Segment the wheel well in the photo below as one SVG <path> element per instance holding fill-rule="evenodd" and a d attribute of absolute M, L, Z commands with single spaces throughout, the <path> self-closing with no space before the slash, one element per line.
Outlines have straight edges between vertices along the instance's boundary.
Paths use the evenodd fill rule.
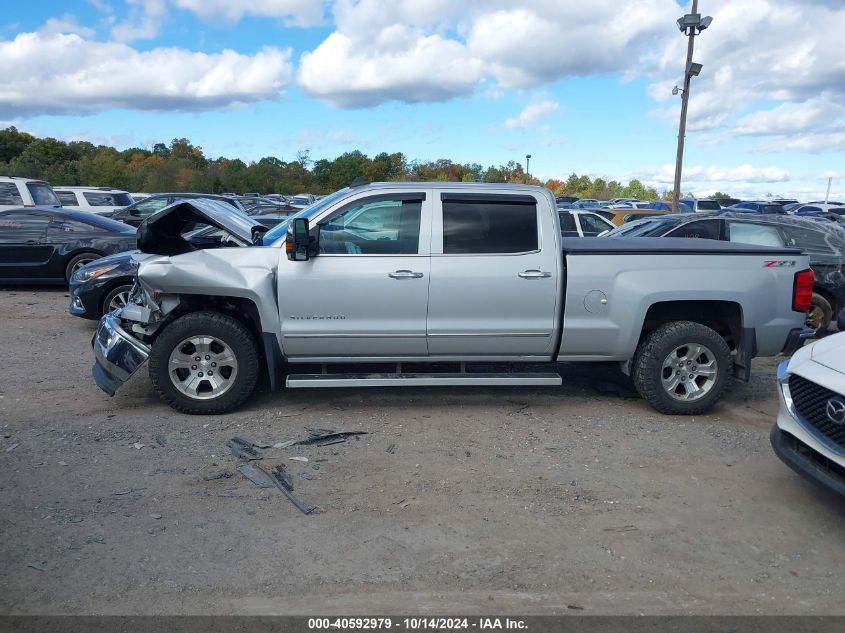
<path fill-rule="evenodd" d="M 180 304 L 167 315 L 166 323 L 186 314 L 202 310 L 210 310 L 229 315 L 246 325 L 256 342 L 260 353 L 262 366 L 261 379 L 265 380 L 269 378 L 271 387 L 275 386 L 275 378 L 273 370 L 278 359 L 268 359 L 259 313 L 256 304 L 251 300 L 241 297 L 225 297 L 209 295 L 180 295 Z M 164 328 L 159 328 L 159 333 Z"/>
<path fill-rule="evenodd" d="M 835 297 L 831 292 L 824 288 L 818 285 L 814 285 L 813 292 L 818 294 L 825 298 L 830 304 L 834 315 L 836 315 L 838 308 L 837 303 Z"/>
<path fill-rule="evenodd" d="M 734 302 L 724 301 L 704 301 L 686 300 L 661 302 L 651 305 L 646 314 L 641 333 L 641 339 L 655 329 L 665 323 L 675 321 L 692 321 L 709 327 L 721 335 L 732 350 L 736 348 L 742 336 L 742 310 L 740 305 Z"/>

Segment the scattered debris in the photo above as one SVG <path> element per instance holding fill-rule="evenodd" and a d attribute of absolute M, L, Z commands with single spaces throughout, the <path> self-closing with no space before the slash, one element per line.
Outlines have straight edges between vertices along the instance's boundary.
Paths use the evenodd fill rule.
<path fill-rule="evenodd" d="M 80 516 L 72 516 L 67 520 L 71 523 L 80 523 L 84 521 L 84 518 Z"/>
<path fill-rule="evenodd" d="M 65 466 L 69 465 L 65 462 L 66 461 L 61 460 L 59 462 L 58 460 L 58 465 Z"/>
<path fill-rule="evenodd" d="M 290 440 L 283 442 L 279 442 L 273 445 L 273 448 L 278 449 L 286 448 L 293 445 L 297 443 L 297 440 Z"/>
<path fill-rule="evenodd" d="M 159 446 L 163 446 L 167 445 L 167 438 L 163 435 L 156 435 L 154 439 Z"/>
<path fill-rule="evenodd" d="M 300 511 L 307 515 L 311 513 L 316 508 L 303 502 L 293 495 L 293 483 L 292 479 L 285 469 L 283 464 L 277 466 L 271 474 L 274 482 L 280 490 Z"/>
<path fill-rule="evenodd" d="M 217 497 L 241 497 L 246 496 L 237 489 L 228 489 L 218 493 Z"/>
<path fill-rule="evenodd" d="M 580 611 L 584 610 L 584 607 L 579 605 L 573 604 L 569 604 L 571 605 L 567 605 L 567 609 L 572 610 L 576 610 Z"/>
<path fill-rule="evenodd" d="M 105 537 L 102 535 L 94 535 L 86 537 L 86 544 L 92 544 L 96 543 L 99 544 L 105 544 Z"/>
<path fill-rule="evenodd" d="M 322 429 L 305 427 L 309 434 L 308 439 L 296 441 L 295 444 L 302 445 L 307 445 L 314 444 L 321 446 L 337 443 L 341 441 L 345 441 L 347 437 L 368 434 L 366 431 L 337 431 L 330 429 Z"/>
<path fill-rule="evenodd" d="M 395 443 L 392 443 L 387 447 L 386 452 L 390 454 L 394 454 L 396 450 L 397 446 Z"/>
<path fill-rule="evenodd" d="M 139 443 L 140 442 L 136 442 L 132 445 L 135 449 L 139 450 L 145 447 L 145 444 Z"/>
<path fill-rule="evenodd" d="M 245 477 L 260 488 L 274 488 L 275 484 L 273 480 L 265 471 L 250 464 L 246 463 L 247 464 L 239 464 L 236 469 Z"/>
<path fill-rule="evenodd" d="M 115 491 L 112 494 L 115 496 L 121 496 L 130 494 L 135 490 L 131 488 L 127 489 L 126 489 Z"/>
<path fill-rule="evenodd" d="M 232 472 L 226 469 L 215 471 L 203 475 L 203 480 L 210 481 L 230 478 L 233 474 Z"/>
<path fill-rule="evenodd" d="M 638 531 L 637 527 L 633 525 L 626 525 L 622 526 L 618 526 L 614 527 L 604 528 L 604 531 L 613 532 L 627 532 Z"/>
<path fill-rule="evenodd" d="M 7 453 L 9 453 L 12 451 L 19 445 L 18 443 L 14 443 L 5 449 L 6 454 Z"/>
<path fill-rule="evenodd" d="M 47 561 L 36 561 L 28 564 L 28 567 L 32 568 L 39 571 L 45 571 L 47 568 Z"/>
<path fill-rule="evenodd" d="M 264 449 L 272 447 L 267 443 L 259 442 L 251 438 L 242 436 L 236 436 L 232 438 L 232 441 L 244 446 Z"/>
<path fill-rule="evenodd" d="M 159 513 L 151 513 L 150 516 L 152 519 L 159 520 L 161 519 L 163 515 Z"/>
<path fill-rule="evenodd" d="M 226 445 L 234 456 L 246 461 L 257 460 L 262 458 L 252 446 L 251 444 L 245 444 L 240 441 L 242 438 L 235 437 L 228 441 Z"/>
<path fill-rule="evenodd" d="M 309 461 L 307 457 L 301 456 L 293 456 L 289 458 L 292 460 L 303 462 L 307 462 Z"/>

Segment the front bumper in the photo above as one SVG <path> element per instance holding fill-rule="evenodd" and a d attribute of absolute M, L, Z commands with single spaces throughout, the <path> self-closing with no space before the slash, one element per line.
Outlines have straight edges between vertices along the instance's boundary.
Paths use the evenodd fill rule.
<path fill-rule="evenodd" d="M 110 314 L 105 314 L 100 321 L 92 342 L 95 360 L 92 372 L 96 384 L 109 395 L 113 396 L 122 384 L 128 380 L 148 359 L 150 352 L 150 347 L 142 343 L 131 336 L 121 328 L 118 318 Z"/>
<path fill-rule="evenodd" d="M 777 422 L 771 432 L 770 439 L 774 452 L 783 462 L 802 476 L 845 497 L 845 455 L 833 450 L 800 415 L 794 408 L 788 385 L 788 361 L 783 361 L 778 368 L 778 392 L 780 405 Z"/>

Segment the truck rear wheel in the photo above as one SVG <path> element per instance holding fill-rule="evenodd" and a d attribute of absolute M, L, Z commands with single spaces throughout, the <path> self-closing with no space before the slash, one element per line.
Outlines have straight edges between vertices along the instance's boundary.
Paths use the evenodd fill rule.
<path fill-rule="evenodd" d="M 254 390 L 259 370 L 259 354 L 253 335 L 243 324 L 230 316 L 214 312 L 197 312 L 180 317 L 163 330 L 152 345 L 149 361 L 149 374 L 154 387 L 161 397 L 176 410 L 190 414 L 217 414 L 231 411 L 243 402 Z"/>
<path fill-rule="evenodd" d="M 693 415 L 705 412 L 719 400 L 727 386 L 731 365 L 730 350 L 722 337 L 710 328 L 695 322 L 679 321 L 662 325 L 647 335 L 641 342 L 634 361 L 633 376 L 635 387 L 642 397 L 660 413 L 678 415 Z"/>

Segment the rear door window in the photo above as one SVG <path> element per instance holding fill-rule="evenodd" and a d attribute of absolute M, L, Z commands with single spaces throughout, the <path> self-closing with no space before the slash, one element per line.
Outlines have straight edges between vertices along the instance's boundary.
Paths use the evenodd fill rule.
<path fill-rule="evenodd" d="M 697 210 L 702 211 L 720 210 L 721 208 L 720 204 L 716 201 L 712 200 L 699 200 L 697 203 Z"/>
<path fill-rule="evenodd" d="M 702 220 L 685 224 L 678 228 L 670 232 L 665 236 L 669 237 L 696 238 L 718 240 L 720 239 L 720 221 L 716 220 Z"/>
<path fill-rule="evenodd" d="M 574 217 L 569 213 L 559 213 L 561 231 L 562 237 L 579 237 L 579 236 Z"/>
<path fill-rule="evenodd" d="M 581 214 L 580 218 L 582 230 L 585 236 L 595 236 L 603 232 L 613 228 L 597 216 L 593 214 Z"/>
<path fill-rule="evenodd" d="M 43 215 L 27 213 L 10 213 L 0 215 L 0 234 L 6 241 L 23 242 L 43 238 L 46 234 L 47 228 L 51 219 Z"/>
<path fill-rule="evenodd" d="M 0 182 L 0 205 L 23 206 L 23 201 L 17 186 L 15 182 Z"/>
<path fill-rule="evenodd" d="M 75 193 L 71 191 L 61 191 L 57 190 L 55 193 L 63 206 L 78 206 L 78 201 Z"/>
<path fill-rule="evenodd" d="M 785 243 L 780 231 L 775 227 L 770 225 L 731 221 L 728 224 L 728 240 L 731 242 L 776 247 L 783 247 Z"/>
<path fill-rule="evenodd" d="M 443 224 L 443 254 L 500 254 L 529 252 L 539 250 L 537 209 L 536 201 L 532 196 L 514 195 L 478 195 L 442 194 Z"/>
<path fill-rule="evenodd" d="M 85 198 L 90 206 L 126 206 L 117 202 L 114 194 L 109 193 L 91 192 L 82 192 Z"/>
<path fill-rule="evenodd" d="M 28 182 L 26 184 L 35 205 L 42 206 L 60 206 L 61 204 L 50 186 L 45 183 L 33 182 Z"/>

